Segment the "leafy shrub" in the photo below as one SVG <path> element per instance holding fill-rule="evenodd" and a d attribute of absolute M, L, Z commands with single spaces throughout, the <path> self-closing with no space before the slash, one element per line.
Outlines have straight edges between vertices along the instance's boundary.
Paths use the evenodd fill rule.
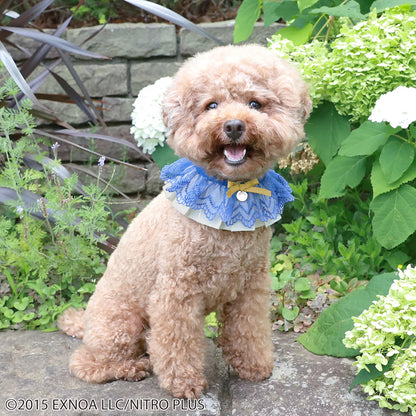
<path fill-rule="evenodd" d="M 78 307 L 84 304 L 86 294 L 93 293 L 95 280 L 104 270 L 105 253 L 97 246 L 106 242 L 108 231 L 114 232 L 118 229 L 109 218 L 109 209 L 105 201 L 105 196 L 99 187 L 93 184 L 81 188 L 76 175 L 68 176 L 62 181 L 57 174 L 63 168 L 57 159 L 49 161 L 41 152 L 38 141 L 33 135 L 34 122 L 30 112 L 30 101 L 24 101 L 16 109 L 0 108 L 0 151 L 6 157 L 0 175 L 0 198 L 5 204 L 1 206 L 0 227 L 0 328 L 29 328 L 50 329 L 56 316 L 70 304 Z M 24 166 L 28 158 L 44 167 L 39 171 Z M 9 94 L 15 87 L 10 79 L 2 89 L 3 94 Z M 73 193 L 76 187 L 82 194 Z M 21 135 L 17 141 L 13 140 L 17 135 Z"/>
<path fill-rule="evenodd" d="M 234 42 L 237 43 L 246 40 L 252 32 L 256 21 L 262 16 L 266 27 L 277 21 L 282 20 L 288 22 L 288 27 L 278 30 L 284 37 L 293 40 L 296 45 L 304 44 L 312 38 L 321 38 L 327 41 L 334 38 L 339 32 L 339 18 L 348 18 L 355 22 L 360 20 L 364 20 L 370 11 L 377 10 L 379 13 L 392 6 L 390 0 L 300 0 L 296 1 L 290 0 L 244 0 L 239 9 L 236 19 L 234 34 Z M 416 4 L 415 0 L 395 0 L 393 5 Z"/>
<path fill-rule="evenodd" d="M 303 332 L 314 322 L 322 311 L 336 300 L 361 286 L 365 286 L 372 277 L 381 273 L 395 270 L 398 265 L 407 261 L 409 257 L 398 248 L 387 252 L 372 235 L 371 226 L 368 220 L 369 201 L 362 201 L 355 192 L 350 192 L 341 200 L 331 201 L 320 199 L 317 193 L 309 190 L 307 178 L 301 182 L 291 184 L 295 199 L 285 211 L 283 222 L 277 228 L 278 236 L 273 239 L 272 262 L 272 271 L 273 307 L 275 328 Z"/>
<path fill-rule="evenodd" d="M 368 197 L 370 176 L 372 192 L 370 208 L 374 215 L 372 222 L 374 235 L 381 245 L 389 249 L 396 247 L 416 232 L 416 224 L 409 212 L 415 201 L 414 183 L 416 176 L 414 162 L 416 130 L 412 124 L 407 129 L 393 128 L 387 124 L 366 121 L 379 97 L 400 85 L 411 86 L 416 78 L 414 62 L 416 38 L 415 24 L 416 12 L 411 12 L 409 5 L 387 10 L 378 17 L 375 10 L 369 14 L 368 19 L 352 27 L 344 23 L 338 38 L 327 44 L 316 41 L 306 45 L 297 46 L 278 35 L 273 38 L 270 47 L 282 56 L 287 57 L 298 66 L 312 86 L 315 108 L 306 127 L 309 142 L 312 148 L 326 166 L 321 183 L 320 198 L 336 198 L 344 195 L 348 187 L 358 189 L 363 199 Z M 404 105 L 399 111 L 408 112 Z M 408 107 L 414 105 L 407 99 Z"/>

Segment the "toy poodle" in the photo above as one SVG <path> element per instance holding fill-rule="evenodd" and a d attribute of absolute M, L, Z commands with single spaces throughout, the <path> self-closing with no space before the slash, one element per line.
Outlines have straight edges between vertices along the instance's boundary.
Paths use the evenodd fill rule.
<path fill-rule="evenodd" d="M 208 385 L 204 376 L 205 351 L 204 317 L 215 310 L 221 327 L 218 342 L 225 360 L 243 379 L 258 381 L 270 376 L 273 369 L 273 348 L 269 315 L 269 245 L 272 233 L 270 225 L 279 220 L 284 204 L 293 199 L 288 183 L 272 169 L 278 159 L 287 155 L 304 135 L 304 124 L 312 107 L 307 88 L 296 69 L 266 48 L 255 45 L 217 47 L 187 60 L 176 75 L 165 96 L 163 107 L 163 117 L 169 133 L 168 143 L 181 159 L 161 170 L 166 188 L 132 222 L 109 260 L 107 270 L 98 283 L 85 311 L 71 308 L 58 318 L 59 328 L 66 333 L 83 339 L 83 343 L 70 359 L 70 373 L 85 381 L 96 383 L 119 379 L 138 380 L 145 378 L 152 370 L 158 376 L 159 384 L 176 397 L 197 398 Z"/>

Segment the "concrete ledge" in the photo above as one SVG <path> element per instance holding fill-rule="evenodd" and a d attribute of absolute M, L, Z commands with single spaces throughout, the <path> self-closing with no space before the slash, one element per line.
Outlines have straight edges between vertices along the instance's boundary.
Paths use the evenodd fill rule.
<path fill-rule="evenodd" d="M 377 403 L 367 401 L 364 393 L 357 387 L 349 394 L 348 387 L 354 376 L 351 360 L 313 355 L 296 342 L 297 333 L 275 333 L 274 338 L 275 348 L 275 369 L 270 379 L 256 383 L 241 380 L 223 363 L 220 352 L 211 341 L 207 341 L 206 375 L 210 386 L 199 401 L 177 400 L 158 387 L 157 378 L 153 376 L 139 382 L 118 381 L 101 385 L 88 384 L 70 376 L 67 368 L 69 357 L 81 342 L 59 333 L 44 333 L 33 331 L 20 332 L 7 331 L 0 333 L 0 415 L 32 414 L 49 416 L 63 414 L 67 416 L 84 415 L 109 415 L 224 416 L 405 416 L 406 414 L 379 408 Z M 30 407 L 32 412 L 23 412 Z"/>

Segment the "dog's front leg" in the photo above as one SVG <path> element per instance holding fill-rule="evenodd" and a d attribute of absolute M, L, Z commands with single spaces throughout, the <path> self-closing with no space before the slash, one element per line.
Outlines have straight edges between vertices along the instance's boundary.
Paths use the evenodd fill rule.
<path fill-rule="evenodd" d="M 198 398 L 207 385 L 203 372 L 204 368 L 206 342 L 203 330 L 204 317 L 202 296 L 194 295 L 181 291 L 178 283 L 170 287 L 158 288 L 151 297 L 149 306 L 150 326 L 150 335 L 148 341 L 148 350 L 153 368 L 158 377 L 160 386 L 167 389 L 175 397 L 183 397 L 191 399 Z"/>
<path fill-rule="evenodd" d="M 223 328 L 219 341 L 225 361 L 235 369 L 241 378 L 253 381 L 259 381 L 269 377 L 273 370 L 274 359 L 273 354 L 274 349 L 271 339 L 271 324 L 269 316 L 269 277 L 267 272 L 248 281 L 246 289 L 238 295 L 237 299 L 224 305 L 220 311 L 220 318 Z"/>

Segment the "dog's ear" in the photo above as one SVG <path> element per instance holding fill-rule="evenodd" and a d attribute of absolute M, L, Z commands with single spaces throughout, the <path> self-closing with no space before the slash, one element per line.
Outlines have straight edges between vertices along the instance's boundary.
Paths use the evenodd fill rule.
<path fill-rule="evenodd" d="M 302 122 L 305 123 L 309 116 L 311 111 L 312 111 L 312 101 L 309 95 L 309 87 L 305 84 L 304 88 L 302 89 L 301 96 L 301 112 Z"/>
<path fill-rule="evenodd" d="M 169 136 L 172 137 L 183 122 L 183 118 L 186 113 L 183 109 L 183 99 L 180 92 L 175 86 L 174 83 L 167 91 L 164 97 L 162 105 L 162 118 L 165 125 L 167 127 Z"/>

